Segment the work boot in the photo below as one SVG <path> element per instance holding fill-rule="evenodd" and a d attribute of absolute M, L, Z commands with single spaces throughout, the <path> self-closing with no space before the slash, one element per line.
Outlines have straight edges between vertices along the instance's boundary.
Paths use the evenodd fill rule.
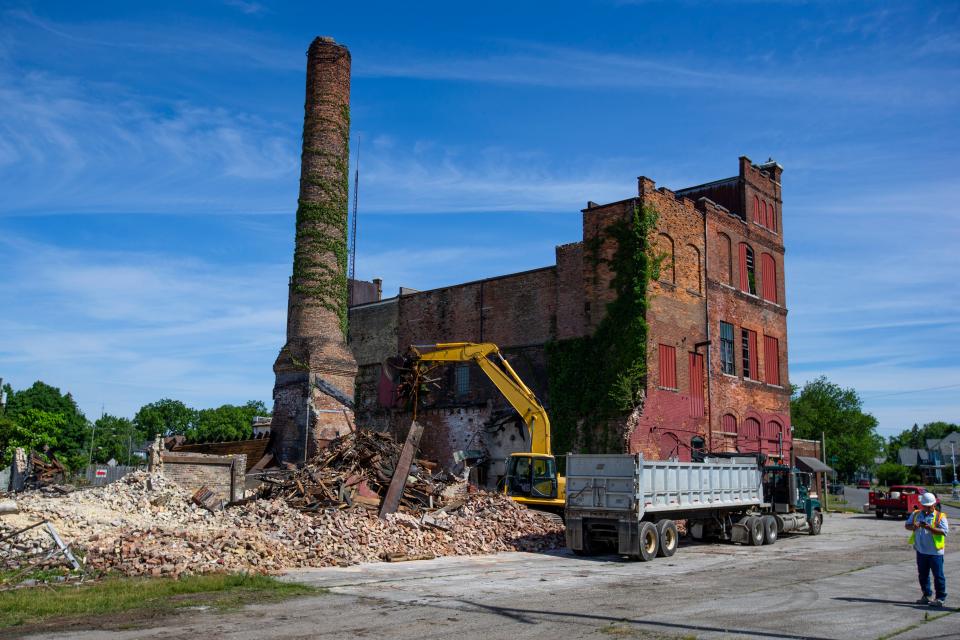
<path fill-rule="evenodd" d="M 944 605 L 944 601 L 940 599 L 936 599 L 929 601 L 929 606 L 937 608 L 942 608 Z"/>
<path fill-rule="evenodd" d="M 930 599 L 927 595 L 923 595 L 921 598 L 916 601 L 916 604 L 923 605 L 927 605 L 931 604 Z"/>

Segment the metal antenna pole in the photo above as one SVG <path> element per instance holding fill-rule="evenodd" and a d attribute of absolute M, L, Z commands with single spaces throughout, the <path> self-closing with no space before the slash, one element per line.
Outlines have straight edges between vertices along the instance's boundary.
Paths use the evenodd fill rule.
<path fill-rule="evenodd" d="M 952 498 L 955 500 L 960 498 L 960 487 L 958 487 L 955 446 L 953 442 L 951 442 L 951 453 L 954 475 L 952 487 Z"/>
<path fill-rule="evenodd" d="M 356 163 L 354 180 L 353 203 L 349 255 L 348 282 L 348 307 L 353 304 L 353 287 L 352 283 L 355 278 L 356 244 L 357 226 L 358 195 L 360 155 L 360 137 L 358 133 L 357 140 Z"/>

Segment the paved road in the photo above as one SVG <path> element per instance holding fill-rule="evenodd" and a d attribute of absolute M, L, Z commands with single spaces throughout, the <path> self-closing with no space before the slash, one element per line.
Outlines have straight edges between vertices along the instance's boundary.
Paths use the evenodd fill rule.
<path fill-rule="evenodd" d="M 846 486 L 842 497 L 846 499 L 849 506 L 859 508 L 864 504 L 868 502 L 868 496 L 869 490 L 865 489 L 861 489 L 851 486 Z M 943 511 L 947 516 L 950 523 L 955 526 L 960 527 L 960 509 L 948 506 L 943 506 Z M 950 493 L 941 494 L 941 499 L 949 499 Z"/>
<path fill-rule="evenodd" d="M 917 595 L 914 560 L 900 521 L 875 519 L 872 515 L 830 515 L 821 536 L 787 536 L 771 547 L 754 548 L 720 544 L 684 544 L 673 558 L 644 563 L 622 561 L 616 557 L 580 559 L 563 552 L 555 555 L 518 553 L 393 564 L 292 571 L 286 578 L 328 588 L 330 594 L 267 605 L 256 605 L 225 614 L 187 613 L 155 623 L 150 629 L 74 631 L 42 636 L 56 639 L 217 638 L 256 640 L 263 638 L 358 638 L 492 640 L 503 638 L 646 638 L 770 638 L 782 640 L 960 638 L 960 617 L 952 610 L 937 612 L 912 604 Z M 947 556 L 948 579 L 960 595 L 960 553 Z"/>

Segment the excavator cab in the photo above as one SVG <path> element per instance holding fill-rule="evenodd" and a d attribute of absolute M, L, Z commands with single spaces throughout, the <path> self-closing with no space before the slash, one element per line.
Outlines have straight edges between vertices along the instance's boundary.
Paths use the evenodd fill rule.
<path fill-rule="evenodd" d="M 523 453 L 515 453 L 509 458 L 506 478 L 507 494 L 515 498 L 520 498 L 554 500 L 558 497 L 559 483 L 555 460 L 552 456 Z"/>

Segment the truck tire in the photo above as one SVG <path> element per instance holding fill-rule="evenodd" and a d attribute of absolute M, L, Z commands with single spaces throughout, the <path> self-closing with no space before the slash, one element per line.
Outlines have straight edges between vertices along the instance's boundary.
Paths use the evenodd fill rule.
<path fill-rule="evenodd" d="M 679 536 L 676 525 L 672 520 L 659 520 L 655 525 L 658 533 L 658 546 L 657 555 L 660 557 L 672 557 L 676 551 L 679 540 Z"/>
<path fill-rule="evenodd" d="M 768 545 L 772 545 L 777 541 L 778 535 L 778 525 L 776 519 L 771 515 L 764 515 L 761 519 L 763 524 L 764 534 L 763 544 Z"/>
<path fill-rule="evenodd" d="M 748 516 L 741 521 L 745 526 L 747 530 L 749 538 L 749 544 L 752 546 L 759 546 L 763 544 L 764 540 L 764 525 L 762 519 L 754 516 Z"/>
<path fill-rule="evenodd" d="M 647 521 L 640 524 L 639 535 L 639 555 L 635 558 L 642 561 L 648 561 L 652 560 L 657 556 L 659 548 L 659 535 L 656 526 L 651 522 Z"/>
<path fill-rule="evenodd" d="M 884 512 L 881 510 L 877 509 L 875 512 L 875 514 L 876 518 L 881 519 L 884 517 Z"/>
<path fill-rule="evenodd" d="M 823 516 L 821 511 L 815 511 L 812 517 L 808 522 L 810 535 L 819 535 L 821 531 L 822 525 Z"/>

